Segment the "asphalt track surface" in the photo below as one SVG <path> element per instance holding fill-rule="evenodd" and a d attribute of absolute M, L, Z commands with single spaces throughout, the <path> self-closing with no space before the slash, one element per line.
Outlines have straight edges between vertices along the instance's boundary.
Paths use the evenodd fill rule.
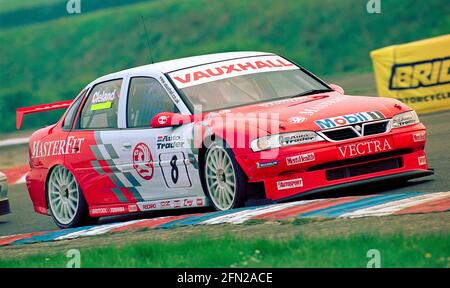
<path fill-rule="evenodd" d="M 343 191 L 338 191 L 331 193 L 311 195 L 303 199 L 326 198 L 338 197 L 354 195 L 364 195 L 377 193 L 418 191 L 423 192 L 441 192 L 450 191 L 450 111 L 421 116 L 421 120 L 427 127 L 428 131 L 427 135 L 428 141 L 426 150 L 430 167 L 435 169 L 435 175 L 410 181 L 407 183 L 393 183 L 382 186 L 362 188 Z M 34 212 L 28 193 L 24 184 L 19 184 L 9 187 L 9 196 L 12 213 L 4 216 L 0 216 L 0 236 L 32 232 L 49 231 L 58 229 L 53 222 L 51 217 L 38 214 Z M 107 223 L 137 219 L 142 218 L 148 218 L 196 212 L 197 213 L 211 211 L 206 208 L 197 208 L 188 210 L 184 209 L 169 211 L 154 212 L 122 216 L 110 217 L 101 219 L 99 223 Z"/>

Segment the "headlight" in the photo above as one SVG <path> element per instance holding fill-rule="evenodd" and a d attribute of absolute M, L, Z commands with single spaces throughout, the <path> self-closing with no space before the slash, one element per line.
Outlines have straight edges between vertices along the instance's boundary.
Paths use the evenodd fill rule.
<path fill-rule="evenodd" d="M 286 133 L 267 136 L 256 139 L 251 142 L 251 147 L 254 152 L 277 148 L 294 145 L 310 143 L 321 141 L 325 140 L 313 131 L 299 131 L 301 132 Z"/>
<path fill-rule="evenodd" d="M 413 110 L 414 111 L 410 111 L 395 115 L 393 118 L 393 121 L 392 128 L 398 128 L 413 125 L 419 123 L 420 123 L 417 113 Z"/>

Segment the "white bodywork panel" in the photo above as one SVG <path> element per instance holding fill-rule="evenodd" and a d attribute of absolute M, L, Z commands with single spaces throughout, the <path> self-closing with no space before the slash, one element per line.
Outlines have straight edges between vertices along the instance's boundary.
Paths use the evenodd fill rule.
<path fill-rule="evenodd" d="M 100 77 L 86 86 L 88 96 L 92 87 L 99 83 L 116 79 L 123 79 L 120 95 L 118 110 L 118 129 L 94 131 L 98 150 L 98 159 L 106 160 L 112 172 L 109 176 L 119 187 L 125 187 L 130 190 L 136 200 L 141 211 L 205 206 L 209 204 L 202 187 L 199 173 L 198 154 L 191 146 L 193 134 L 193 123 L 177 127 L 151 128 L 149 123 L 149 128 L 128 128 L 126 119 L 128 90 L 131 77 L 151 77 L 158 81 L 166 91 L 172 101 L 177 107 L 181 114 L 188 115 L 192 114 L 171 82 L 164 74 L 171 72 L 205 64 L 255 56 L 265 56 L 274 57 L 272 53 L 256 52 L 231 52 L 198 56 L 166 61 L 125 70 Z"/>
<path fill-rule="evenodd" d="M 111 159 L 118 170 L 114 173 L 123 186 L 130 188 L 134 188 L 136 193 L 140 194 L 139 201 L 161 200 L 167 199 L 205 196 L 201 184 L 198 167 L 198 157 L 190 146 L 192 142 L 192 131 L 193 123 L 176 127 L 151 128 L 149 123 L 149 128 L 126 128 L 126 117 L 128 89 L 131 77 L 150 77 L 155 79 L 162 85 L 169 95 L 171 93 L 161 80 L 165 81 L 165 76 L 158 71 L 147 71 L 143 73 L 136 72 L 128 73 L 124 80 L 121 90 L 121 95 L 126 96 L 119 99 L 118 118 L 118 130 L 102 131 L 96 132 L 96 140 L 102 154 L 108 155 L 107 151 L 102 151 L 102 146 L 110 143 L 119 158 Z M 176 95 L 169 96 L 180 111 L 187 110 L 181 99 L 177 102 Z M 154 165 L 149 165 L 150 159 Z M 202 201 L 205 206 L 207 201 Z"/>

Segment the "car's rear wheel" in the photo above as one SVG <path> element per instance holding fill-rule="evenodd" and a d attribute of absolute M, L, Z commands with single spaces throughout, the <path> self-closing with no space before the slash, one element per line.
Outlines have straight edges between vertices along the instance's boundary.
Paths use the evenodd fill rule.
<path fill-rule="evenodd" d="M 214 208 L 221 211 L 228 210 L 242 206 L 245 199 L 246 183 L 246 179 L 244 174 L 236 161 L 231 149 L 227 147 L 222 141 L 215 141 L 206 151 L 203 170 L 204 183 L 207 191 L 207 195 L 211 201 Z"/>
<path fill-rule="evenodd" d="M 68 169 L 63 166 L 59 165 L 52 169 L 47 186 L 47 198 L 49 210 L 52 217 L 57 226 L 64 229 L 86 225 L 95 223 L 97 219 L 89 217 L 88 207 L 84 197 L 74 176 Z"/>

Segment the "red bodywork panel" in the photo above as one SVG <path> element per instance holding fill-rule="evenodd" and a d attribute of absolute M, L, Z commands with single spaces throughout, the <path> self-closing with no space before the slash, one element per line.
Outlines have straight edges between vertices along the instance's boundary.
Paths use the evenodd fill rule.
<path fill-rule="evenodd" d="M 409 107 L 393 99 L 361 96 L 348 96 L 335 92 L 317 95 L 290 99 L 286 101 L 277 101 L 229 109 L 228 113 L 235 115 L 248 115 L 252 113 L 257 116 L 254 122 L 248 116 L 241 118 L 234 116 L 229 119 L 217 122 L 224 125 L 211 125 L 210 129 L 218 136 L 226 141 L 232 149 L 238 162 L 248 178 L 248 182 L 260 182 L 264 184 L 266 198 L 274 200 L 280 200 L 321 188 L 373 178 L 415 171 L 429 171 L 424 149 L 426 140 L 426 127 L 421 123 L 401 128 L 393 129 L 384 134 L 363 137 L 334 142 L 325 141 L 308 144 L 297 145 L 278 149 L 277 153 L 272 155 L 266 151 L 262 152 L 253 152 L 249 147 L 237 148 L 227 139 L 244 139 L 247 144 L 256 136 L 247 134 L 250 124 L 244 125 L 244 123 L 257 123 L 265 115 L 276 114 L 279 118 L 274 125 L 268 116 L 268 126 L 263 128 L 259 126 L 257 130 L 258 136 L 307 130 L 320 131 L 315 121 L 329 117 L 344 115 L 366 111 L 379 111 L 388 119 L 397 114 L 411 110 Z M 332 180 L 327 179 L 327 171 L 339 169 L 345 174 L 345 168 L 358 167 L 355 169 L 364 169 L 364 164 L 387 161 L 398 159 L 400 167 L 385 170 Z M 303 115 L 306 121 L 299 123 L 291 123 L 290 118 Z M 265 167 L 258 167 L 260 163 L 269 165 Z M 226 125 L 233 122 L 238 123 L 233 125 Z M 231 133 L 235 137 L 228 137 Z M 234 133 L 229 132 L 234 128 Z M 244 134 L 239 138 L 238 134 Z M 277 164 L 273 165 L 274 160 Z"/>

